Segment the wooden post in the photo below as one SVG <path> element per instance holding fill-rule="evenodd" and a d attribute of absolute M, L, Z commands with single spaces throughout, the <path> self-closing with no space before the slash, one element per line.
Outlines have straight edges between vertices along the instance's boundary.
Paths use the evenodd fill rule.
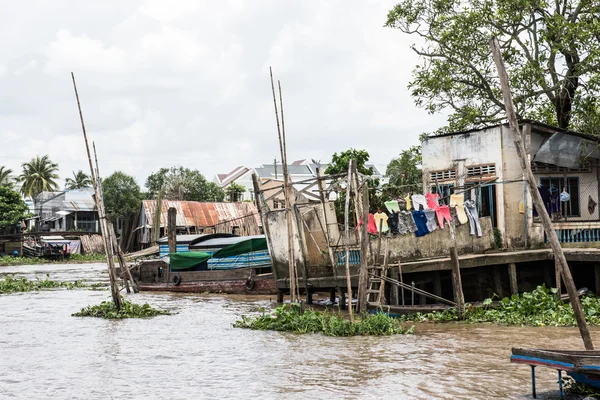
<path fill-rule="evenodd" d="M 501 298 L 503 298 L 503 290 L 502 283 L 501 274 L 500 270 L 498 266 L 493 266 L 493 270 L 492 272 L 493 276 L 493 280 L 494 292 Z"/>
<path fill-rule="evenodd" d="M 546 235 L 549 241 L 555 257 L 559 261 L 562 278 L 568 293 L 571 303 L 586 350 L 593 350 L 593 344 L 573 279 L 556 233 L 552 227 L 552 223 L 537 187 L 537 182 L 532 172 L 530 163 L 528 162 L 518 125 L 517 117 L 514 107 L 510 90 L 509 80 L 505 68 L 499 44 L 496 38 L 492 37 L 490 41 L 490 45 L 495 63 L 496 64 L 501 85 L 506 113 L 509 124 L 513 137 L 518 156 L 521 163 L 533 202 L 537 210 Z M 531 128 L 530 124 L 526 124 L 526 137 Z"/>
<path fill-rule="evenodd" d="M 464 306 L 464 298 L 461 277 L 460 271 L 460 267 L 458 255 L 456 248 L 456 239 L 455 232 L 454 221 L 452 221 L 448 224 L 450 229 L 451 240 L 450 255 L 452 266 L 452 281 L 454 297 L 454 301 L 457 305 L 457 310 L 458 318 L 461 319 Z"/>
<path fill-rule="evenodd" d="M 510 287 L 511 295 L 518 294 L 518 282 L 516 269 L 516 265 L 515 263 L 511 263 L 509 264 L 508 265 L 508 271 L 509 275 Z"/>
<path fill-rule="evenodd" d="M 381 301 L 384 297 L 385 291 L 385 280 L 382 278 L 387 277 L 388 268 L 389 256 L 389 240 L 386 240 L 384 259 L 383 268 L 381 271 L 381 275 L 379 291 L 379 297 L 380 301 L 379 306 L 381 305 Z"/>
<path fill-rule="evenodd" d="M 348 309 L 351 322 L 354 322 L 353 314 L 352 309 L 352 291 L 350 270 L 349 261 L 350 257 L 349 244 L 350 240 L 349 225 L 349 211 L 351 191 L 352 181 L 352 165 L 355 160 L 349 160 L 347 184 L 346 193 L 344 215 L 345 248 L 345 262 L 346 272 L 347 290 L 349 302 L 349 306 Z M 343 297 L 343 288 L 341 291 Z"/>
<path fill-rule="evenodd" d="M 346 309 L 346 294 L 342 286 L 339 288 L 340 296 L 340 300 L 339 305 L 342 310 Z M 350 301 L 349 305 L 350 305 L 349 312 L 350 318 L 351 316 L 351 321 L 353 321 L 352 310 L 351 298 L 350 296 Z"/>
<path fill-rule="evenodd" d="M 561 294 L 562 289 L 561 284 L 561 271 L 560 262 L 555 257 L 555 281 L 558 295 L 560 296 Z"/>
<path fill-rule="evenodd" d="M 358 292 L 358 312 L 361 313 L 367 312 L 368 278 L 368 248 L 369 242 L 368 225 L 369 198 L 367 182 L 363 180 L 362 185 L 362 217 L 363 223 L 361 226 L 360 245 L 361 243 L 361 259 L 359 275 Z M 381 285 L 383 288 L 383 278 L 381 281 Z"/>
<path fill-rule="evenodd" d="M 380 260 L 381 254 L 380 256 L 381 246 L 381 236 L 383 223 L 383 219 L 379 219 L 378 234 L 377 249 L 374 264 L 376 265 L 380 265 Z"/>
<path fill-rule="evenodd" d="M 595 287 L 595 291 L 593 292 L 597 295 L 600 294 L 600 264 L 595 262 L 594 267 Z"/>
<path fill-rule="evenodd" d="M 399 261 L 398 268 L 398 279 L 401 284 L 403 284 L 403 280 L 402 267 L 401 263 Z M 404 289 L 404 285 L 402 285 L 400 289 L 401 303 L 404 307 L 405 303 L 405 298 Z"/>
<path fill-rule="evenodd" d="M 177 253 L 176 229 L 176 223 L 177 209 L 174 207 L 170 207 L 168 210 L 167 225 L 168 245 L 170 254 L 174 254 Z"/>
<path fill-rule="evenodd" d="M 102 234 L 105 246 L 105 251 L 107 258 L 108 269 L 111 286 L 111 295 L 116 308 L 120 310 L 122 306 L 122 300 L 118 283 L 118 279 L 112 255 L 111 243 L 108 239 L 109 234 L 107 231 L 104 209 L 101 205 L 100 200 L 100 189 L 94 170 L 83 117 L 79 97 L 73 72 L 71 74 L 82 128 L 89 164 L 91 175 L 91 179 L 93 184 L 95 197 L 96 206 L 98 210 L 98 216 L 101 222 L 101 226 Z"/>
<path fill-rule="evenodd" d="M 329 225 L 328 216 L 329 203 L 325 193 L 323 178 L 323 174 L 321 168 L 317 166 L 317 181 L 320 198 L 323 209 L 324 220 L 325 226 L 324 233 L 326 238 L 328 251 L 329 256 L 332 268 L 332 275 L 335 280 L 337 277 L 337 265 L 333 249 L 331 246 L 331 237 Z"/>

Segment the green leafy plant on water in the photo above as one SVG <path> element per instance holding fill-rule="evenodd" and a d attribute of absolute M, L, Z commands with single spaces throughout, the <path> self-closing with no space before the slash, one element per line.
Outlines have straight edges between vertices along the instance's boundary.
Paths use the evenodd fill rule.
<path fill-rule="evenodd" d="M 71 254 L 70 257 L 63 260 L 51 260 L 46 258 L 36 257 L 28 257 L 0 256 L 0 266 L 28 265 L 41 264 L 60 264 L 71 263 L 94 262 L 101 262 L 106 260 L 106 256 L 102 254 Z"/>
<path fill-rule="evenodd" d="M 94 317 L 108 319 L 142 318 L 147 318 L 162 315 L 170 315 L 169 311 L 156 309 L 146 303 L 141 305 L 123 299 L 123 304 L 120 310 L 118 310 L 112 301 L 104 301 L 99 305 L 83 307 L 79 312 L 71 314 L 72 316 L 83 317 Z"/>
<path fill-rule="evenodd" d="M 586 384 L 576 382 L 573 378 L 568 377 L 563 379 L 563 387 L 565 392 L 571 394 L 584 396 L 587 398 L 591 396 L 593 398 L 600 398 L 600 389 L 594 387 Z"/>
<path fill-rule="evenodd" d="M 298 333 L 321 333 L 328 336 L 384 335 L 403 334 L 412 334 L 415 326 L 405 327 L 402 322 L 383 313 L 367 314 L 358 317 L 355 322 L 351 322 L 340 316 L 331 313 L 308 310 L 302 311 L 298 304 L 284 305 L 275 308 L 273 316 L 264 312 L 258 317 L 243 316 L 233 324 L 234 327 L 258 330 L 267 330 L 284 331 Z"/>
<path fill-rule="evenodd" d="M 463 315 L 463 321 L 470 323 L 482 323 L 487 322 L 508 325 L 553 326 L 576 326 L 576 321 L 570 303 L 561 301 L 556 293 L 556 289 L 549 289 L 544 286 L 538 286 L 534 291 L 503 298 L 494 306 L 492 297 L 483 302 L 484 307 L 474 307 L 467 303 Z M 458 320 L 456 308 L 450 308 L 442 312 L 424 313 L 419 313 L 402 317 L 402 320 L 418 322 L 445 322 Z M 600 297 L 589 295 L 581 299 L 583 309 L 588 323 L 594 325 L 600 325 Z"/>
<path fill-rule="evenodd" d="M 47 278 L 42 280 L 38 278 L 34 280 L 29 280 L 23 277 L 16 277 L 9 275 L 4 279 L 0 280 L 0 293 L 7 293 L 24 292 L 46 290 L 61 288 L 65 288 L 70 290 L 78 288 L 88 288 L 97 289 L 99 288 L 98 284 L 90 285 L 86 284 L 84 281 L 64 282 L 53 281 Z"/>

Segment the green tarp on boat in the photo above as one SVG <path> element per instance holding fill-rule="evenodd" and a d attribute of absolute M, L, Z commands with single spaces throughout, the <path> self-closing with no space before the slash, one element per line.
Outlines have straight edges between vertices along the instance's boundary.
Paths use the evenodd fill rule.
<path fill-rule="evenodd" d="M 187 252 L 183 253 L 174 253 L 170 254 L 170 266 L 171 270 L 180 270 L 192 268 L 198 265 L 207 261 L 211 258 L 210 254 L 203 252 Z"/>
<path fill-rule="evenodd" d="M 253 238 L 229 245 L 213 253 L 212 258 L 222 258 L 235 256 L 258 251 L 267 250 L 267 245 L 266 238 L 263 237 L 259 238 Z"/>

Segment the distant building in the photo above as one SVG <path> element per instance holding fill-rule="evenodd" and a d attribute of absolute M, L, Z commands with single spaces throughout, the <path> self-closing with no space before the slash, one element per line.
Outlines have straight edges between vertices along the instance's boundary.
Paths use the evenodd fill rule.
<path fill-rule="evenodd" d="M 82 189 L 76 189 L 59 192 L 42 192 L 35 197 L 32 212 L 37 215 L 29 221 L 29 228 L 35 227 L 40 231 L 73 231 L 100 232 L 99 220 L 94 198 L 93 199 L 94 192 L 93 188 L 86 188 Z"/>

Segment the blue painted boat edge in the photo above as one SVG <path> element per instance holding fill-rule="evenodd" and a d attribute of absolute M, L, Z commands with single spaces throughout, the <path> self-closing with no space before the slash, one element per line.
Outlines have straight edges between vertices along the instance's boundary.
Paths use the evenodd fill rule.
<path fill-rule="evenodd" d="M 593 378 L 593 377 L 587 374 L 570 372 L 567 372 L 568 375 L 573 378 L 576 382 L 586 384 L 592 386 L 596 388 L 600 388 L 600 378 L 596 377 Z"/>
<path fill-rule="evenodd" d="M 575 369 L 574 364 L 550 360 L 546 359 L 515 355 L 511 355 L 510 360 L 511 362 L 529 364 L 527 365 L 545 366 L 550 367 L 556 369 L 562 369 L 567 370 Z"/>

